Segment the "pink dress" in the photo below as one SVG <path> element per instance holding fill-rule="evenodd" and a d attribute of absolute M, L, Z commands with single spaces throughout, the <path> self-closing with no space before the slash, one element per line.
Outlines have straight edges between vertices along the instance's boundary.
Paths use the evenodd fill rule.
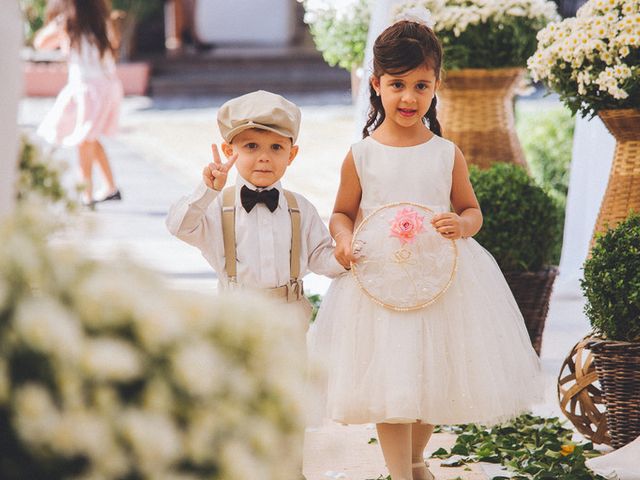
<path fill-rule="evenodd" d="M 111 54 L 107 52 L 101 59 L 99 50 L 94 44 L 83 38 L 79 49 L 75 48 L 71 49 L 68 56 L 68 82 L 59 94 L 52 109 L 47 114 L 36 132 L 50 143 L 65 146 L 76 146 L 85 141 L 97 140 L 104 135 L 113 135 L 117 129 L 120 105 L 123 97 L 123 86 L 116 74 L 115 62 Z"/>

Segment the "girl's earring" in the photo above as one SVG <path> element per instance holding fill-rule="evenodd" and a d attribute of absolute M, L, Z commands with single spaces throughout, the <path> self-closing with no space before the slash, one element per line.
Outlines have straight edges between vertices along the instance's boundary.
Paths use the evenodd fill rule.
<path fill-rule="evenodd" d="M 380 96 L 380 91 L 376 91 L 376 94 L 379 98 Z"/>

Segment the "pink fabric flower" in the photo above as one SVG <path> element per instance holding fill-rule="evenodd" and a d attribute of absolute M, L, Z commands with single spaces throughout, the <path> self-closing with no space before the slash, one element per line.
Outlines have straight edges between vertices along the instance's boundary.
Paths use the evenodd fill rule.
<path fill-rule="evenodd" d="M 419 215 L 417 211 L 410 207 L 399 210 L 396 214 L 396 216 L 391 223 L 390 236 L 399 238 L 403 245 L 414 241 L 416 236 L 424 230 L 423 223 L 424 217 Z"/>

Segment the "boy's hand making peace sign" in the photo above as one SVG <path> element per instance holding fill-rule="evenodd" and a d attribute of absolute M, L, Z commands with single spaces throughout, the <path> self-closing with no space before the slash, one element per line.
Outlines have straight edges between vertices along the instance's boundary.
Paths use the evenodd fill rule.
<path fill-rule="evenodd" d="M 213 162 L 208 164 L 203 170 L 203 179 L 208 188 L 218 191 L 221 191 L 224 187 L 226 183 L 228 173 L 234 164 L 239 154 L 234 154 L 229 160 L 229 161 L 223 164 L 220 157 L 216 144 L 212 144 Z"/>

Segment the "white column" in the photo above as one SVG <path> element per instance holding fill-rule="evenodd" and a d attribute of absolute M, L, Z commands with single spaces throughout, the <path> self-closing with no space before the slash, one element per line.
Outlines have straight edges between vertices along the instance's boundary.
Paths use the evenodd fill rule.
<path fill-rule="evenodd" d="M 17 0 L 0 0 L 0 55 L 0 218 L 10 213 L 14 206 L 14 184 L 16 176 L 18 145 L 17 107 L 22 93 L 22 70 L 19 55 L 22 42 L 22 18 Z"/>

